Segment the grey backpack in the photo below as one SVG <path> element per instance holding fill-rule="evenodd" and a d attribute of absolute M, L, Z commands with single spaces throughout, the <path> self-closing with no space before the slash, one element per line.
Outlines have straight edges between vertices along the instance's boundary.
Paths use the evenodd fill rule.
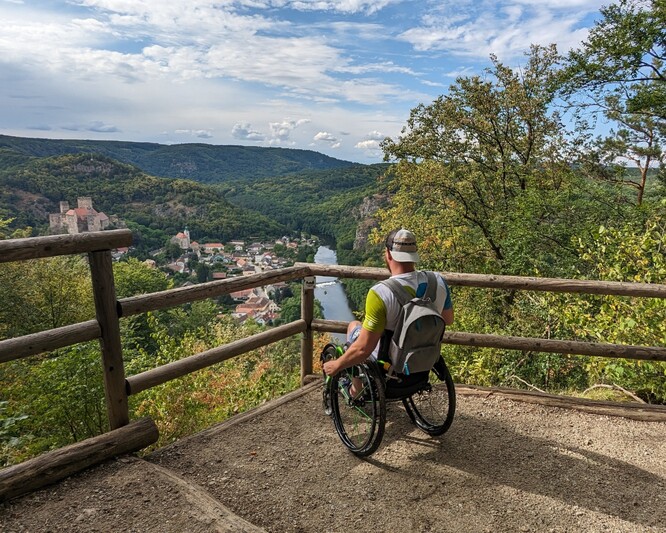
<path fill-rule="evenodd" d="M 380 282 L 392 291 L 401 307 L 399 318 L 388 347 L 388 352 L 391 362 L 391 374 L 408 374 L 430 370 L 440 357 L 441 340 L 445 330 L 445 324 L 440 311 L 435 304 L 438 283 L 436 274 L 432 272 L 425 272 L 427 276 L 427 289 L 422 297 L 411 297 L 404 287 L 395 279 L 388 279 Z"/>

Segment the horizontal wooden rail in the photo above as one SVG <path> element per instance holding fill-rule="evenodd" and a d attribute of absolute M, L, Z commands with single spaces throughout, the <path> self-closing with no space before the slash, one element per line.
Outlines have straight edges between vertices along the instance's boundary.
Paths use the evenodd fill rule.
<path fill-rule="evenodd" d="M 88 321 L 65 326 L 23 336 L 0 341 L 0 363 L 18 359 L 83 342 L 98 339 L 101 335 L 101 329 L 96 319 Z"/>
<path fill-rule="evenodd" d="M 47 453 L 13 466 L 0 470 L 0 501 L 7 500 L 62 479 L 95 464 L 118 455 L 134 452 L 153 444 L 158 440 L 158 430 L 152 419 L 145 418 L 133 422 L 123 427 Z"/>
<path fill-rule="evenodd" d="M 662 284 L 581 280 L 570 279 L 491 275 L 469 274 L 443 272 L 442 274 L 450 285 L 458 286 L 541 291 L 621 296 L 666 298 L 666 285 Z"/>
<path fill-rule="evenodd" d="M 487 288 L 529 290 L 534 291 L 561 292 L 606 295 L 645 297 L 666 298 L 666 284 L 579 280 L 555 278 L 543 278 L 497 275 L 472 274 L 449 272 L 441 272 L 450 286 L 459 286 Z M 323 265 L 303 263 L 297 263 L 297 266 L 309 267 L 311 275 L 381 280 L 389 277 L 389 271 L 381 268 L 365 267 L 355 267 L 340 265 Z"/>
<path fill-rule="evenodd" d="M 132 242 L 132 234 L 129 229 L 103 231 L 83 233 L 71 235 L 57 235 L 16 239 L 0 240 L 0 263 L 65 255 L 91 252 L 131 246 Z"/>
<path fill-rule="evenodd" d="M 643 360 L 666 361 L 666 348 L 629 345 L 594 343 L 575 341 L 505 336 L 485 334 L 475 334 L 463 332 L 449 332 L 444 335 L 443 342 L 447 344 L 519 350 L 526 351 L 575 354 L 615 358 L 622 358 Z"/>
<path fill-rule="evenodd" d="M 230 293 L 280 282 L 298 279 L 307 276 L 309 271 L 308 267 L 288 267 L 283 269 L 204 283 L 188 287 L 184 287 L 122 299 L 118 303 L 118 312 L 120 316 L 129 316 L 151 311 L 167 308 L 195 301 L 219 296 Z"/>
<path fill-rule="evenodd" d="M 390 275 L 390 271 L 384 268 L 356 266 L 338 265 L 331 265 L 308 263 L 295 263 L 295 267 L 303 267 L 309 269 L 309 275 L 316 276 L 321 276 L 345 278 L 351 278 L 377 280 L 387 279 Z"/>
<path fill-rule="evenodd" d="M 314 319 L 312 322 L 312 329 L 317 332 L 338 333 L 347 333 L 348 322 L 342 321 L 338 321 L 319 319 Z"/>
<path fill-rule="evenodd" d="M 666 406 L 652 404 L 594 400 L 578 397 L 572 397 L 533 391 L 500 387 L 486 387 L 456 384 L 456 394 L 471 396 L 480 396 L 484 398 L 491 396 L 507 398 L 511 400 L 576 410 L 599 415 L 616 416 L 648 422 L 666 422 Z"/>
<path fill-rule="evenodd" d="M 126 379 L 127 391 L 128 395 L 137 393 L 147 389 L 231 358 L 302 332 L 306 331 L 307 325 L 304 320 L 298 320 L 243 339 L 190 356 L 132 376 Z"/>
<path fill-rule="evenodd" d="M 575 341 L 480 334 L 475 334 L 463 332 L 446 332 L 442 341 L 446 344 L 507 349 L 526 351 L 587 355 L 614 358 L 620 358 L 659 361 L 666 361 L 666 348 L 598 343 Z M 347 329 L 347 323 L 341 321 L 319 320 L 313 320 L 312 329 L 319 332 L 344 333 Z"/>

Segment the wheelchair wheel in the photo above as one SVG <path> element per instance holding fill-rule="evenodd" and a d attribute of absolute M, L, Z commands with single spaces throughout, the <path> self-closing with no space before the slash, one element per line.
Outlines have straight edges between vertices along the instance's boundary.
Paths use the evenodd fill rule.
<path fill-rule="evenodd" d="M 370 455 L 379 447 L 384 433 L 386 416 L 386 405 L 384 393 L 384 383 L 376 366 L 371 363 L 364 363 L 344 370 L 329 380 L 332 415 L 337 433 L 342 441 L 349 449 L 354 454 L 361 457 Z M 352 377 L 360 380 L 361 386 L 352 397 L 351 392 Z"/>
<path fill-rule="evenodd" d="M 435 436 L 441 435 L 447 431 L 451 425 L 455 414 L 456 398 L 454 384 L 449 371 L 442 358 L 430 372 L 428 383 L 422 389 L 404 400 L 403 403 L 408 414 L 413 423 L 422 430 L 430 435 Z"/>

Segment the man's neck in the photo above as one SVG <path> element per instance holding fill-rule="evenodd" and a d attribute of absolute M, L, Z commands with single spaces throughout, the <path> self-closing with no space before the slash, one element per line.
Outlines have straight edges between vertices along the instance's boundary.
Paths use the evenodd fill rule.
<path fill-rule="evenodd" d="M 394 262 L 390 266 L 390 271 L 392 276 L 403 274 L 415 271 L 414 263 L 406 263 Z"/>

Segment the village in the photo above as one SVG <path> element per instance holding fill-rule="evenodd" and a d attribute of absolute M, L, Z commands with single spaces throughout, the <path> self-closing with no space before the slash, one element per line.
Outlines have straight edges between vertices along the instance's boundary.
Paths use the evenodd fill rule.
<path fill-rule="evenodd" d="M 171 238 L 170 243 L 179 247 L 182 253 L 176 260 L 167 264 L 166 268 L 172 272 L 184 275 L 196 275 L 198 282 L 221 280 L 237 276 L 246 276 L 292 265 L 300 250 L 315 249 L 317 245 L 317 238 L 291 238 L 284 236 L 272 242 L 257 242 L 247 243 L 242 240 L 232 240 L 225 243 L 217 242 L 201 243 L 191 240 L 190 231 L 186 228 Z M 231 298 L 238 302 L 232 315 L 239 323 L 251 318 L 259 324 L 271 324 L 280 317 L 280 307 L 275 301 L 275 295 L 287 288 L 287 284 L 282 282 L 266 286 L 230 293 Z M 181 286 L 191 286 L 195 281 L 187 280 Z M 192 262 L 196 265 L 193 271 Z"/>
<path fill-rule="evenodd" d="M 301 256 L 316 249 L 318 243 L 315 237 L 306 238 L 303 234 L 298 237 L 284 236 L 271 242 L 232 240 L 225 242 L 198 242 L 192 239 L 189 229 L 185 228 L 171 237 L 165 247 L 151 251 L 151 258 L 142 261 L 152 268 L 160 269 L 173 279 L 177 286 L 189 286 L 199 283 L 249 275 L 290 266 Z M 230 309 L 233 317 L 240 323 L 252 319 L 261 325 L 272 324 L 280 317 L 280 307 L 276 301 L 287 287 L 287 283 L 277 283 L 272 285 L 230 293 L 231 300 L 225 307 Z M 70 208 L 68 202 L 60 202 L 60 213 L 50 214 L 50 233 L 66 233 L 73 234 L 110 229 L 115 226 L 122 226 L 122 221 L 95 210 L 91 197 L 79 197 L 77 201 L 77 208 Z M 118 248 L 111 253 L 115 262 L 123 260 L 131 253 L 131 248 Z M 110 225 L 108 220 L 113 220 L 114 224 Z"/>

